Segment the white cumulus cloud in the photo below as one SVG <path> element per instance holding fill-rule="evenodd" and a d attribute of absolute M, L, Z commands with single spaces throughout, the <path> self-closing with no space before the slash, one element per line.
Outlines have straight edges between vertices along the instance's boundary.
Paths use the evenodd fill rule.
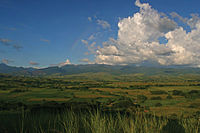
<path fill-rule="evenodd" d="M 191 28 L 191 31 L 188 32 L 182 27 L 176 23 L 174 19 L 169 18 L 166 14 L 160 13 L 156 10 L 151 7 L 148 3 L 142 3 L 138 0 L 136 0 L 135 5 L 139 7 L 140 11 L 136 13 L 129 17 L 120 20 L 118 24 L 118 36 L 116 40 L 111 38 L 109 41 L 103 43 L 103 47 L 99 47 L 96 51 L 96 63 L 105 64 L 120 64 L 139 63 L 145 61 L 150 61 L 157 62 L 162 65 L 181 65 L 200 66 L 200 22 L 199 16 L 195 14 L 191 15 L 191 18 L 184 18 L 176 13 L 171 14 L 172 18 L 177 17 Z M 158 41 L 161 39 L 159 38 L 166 38 L 167 42 Z"/>
<path fill-rule="evenodd" d="M 72 64 L 69 59 L 66 59 L 66 61 L 56 64 L 50 64 L 51 67 L 62 67 L 63 66 Z"/>
<path fill-rule="evenodd" d="M 62 62 L 57 65 L 60 67 L 67 65 L 70 65 L 71 63 L 69 59 L 68 59 L 64 62 Z"/>

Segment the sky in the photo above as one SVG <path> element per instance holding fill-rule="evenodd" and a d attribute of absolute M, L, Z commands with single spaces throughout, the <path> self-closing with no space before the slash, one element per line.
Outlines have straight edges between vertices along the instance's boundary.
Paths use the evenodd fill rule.
<path fill-rule="evenodd" d="M 116 64 L 121 65 L 134 63 L 135 64 L 147 61 L 151 62 L 155 62 L 161 65 L 186 65 L 194 67 L 200 67 L 200 19 L 198 15 L 200 12 L 199 8 L 200 2 L 199 0 L 148 0 L 58 0 L 0 0 L 0 61 L 11 66 L 17 66 L 41 68 L 51 66 L 62 66 L 68 64 L 90 64 L 94 63 L 115 65 Z"/>

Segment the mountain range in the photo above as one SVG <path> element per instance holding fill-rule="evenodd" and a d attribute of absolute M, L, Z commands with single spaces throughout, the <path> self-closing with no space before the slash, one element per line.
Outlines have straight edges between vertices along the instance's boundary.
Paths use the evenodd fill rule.
<path fill-rule="evenodd" d="M 138 73 L 145 75 L 171 75 L 190 74 L 199 74 L 200 76 L 200 68 L 182 67 L 173 67 L 153 66 L 138 66 L 133 64 L 131 65 L 115 65 L 95 64 L 75 65 L 67 65 L 60 67 L 57 66 L 44 68 L 39 69 L 33 68 L 27 68 L 21 67 L 9 66 L 5 64 L 1 63 L 3 64 L 0 64 L 0 73 L 5 74 L 17 75 L 30 76 L 46 76 L 59 75 L 57 76 L 69 75 L 87 73 L 99 73 L 101 72 L 116 75 L 139 74 Z"/>

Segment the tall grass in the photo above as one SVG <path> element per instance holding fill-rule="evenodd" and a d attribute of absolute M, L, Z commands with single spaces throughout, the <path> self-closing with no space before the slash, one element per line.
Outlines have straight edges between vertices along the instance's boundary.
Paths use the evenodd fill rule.
<path fill-rule="evenodd" d="M 14 132 L 19 133 L 173 133 L 173 132 L 177 133 L 181 132 L 182 133 L 200 133 L 200 120 L 193 118 L 185 118 L 181 117 L 175 120 L 171 120 L 166 117 L 160 117 L 153 115 L 147 114 L 143 112 L 137 112 L 133 114 L 127 113 L 104 113 L 99 110 L 93 111 L 86 111 L 82 112 L 80 111 L 76 112 L 72 110 L 68 110 L 62 113 L 53 113 L 41 112 L 36 114 L 32 114 L 23 112 L 18 120 L 6 119 L 7 123 L 10 121 L 9 129 L 6 129 L 6 125 L 5 125 L 3 132 L 14 133 Z"/>
<path fill-rule="evenodd" d="M 180 119 L 180 124 L 183 125 L 184 128 L 187 133 L 200 133 L 200 118 L 188 118 L 184 119 Z"/>

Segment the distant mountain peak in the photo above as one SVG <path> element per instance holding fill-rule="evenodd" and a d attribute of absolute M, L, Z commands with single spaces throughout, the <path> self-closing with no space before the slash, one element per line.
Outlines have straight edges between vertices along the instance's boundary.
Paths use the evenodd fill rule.
<path fill-rule="evenodd" d="M 184 73 L 191 74 L 200 74 L 200 68 L 180 67 L 173 67 L 153 66 L 146 66 L 144 65 L 138 66 L 134 64 L 126 65 L 116 65 L 96 64 L 82 64 L 78 65 L 68 64 L 64 66 L 60 67 L 56 66 L 38 69 L 33 68 L 29 68 L 19 67 L 9 66 L 6 64 L 1 63 L 0 66 L 0 73 L 10 74 L 15 75 L 36 76 L 41 76 L 60 75 L 68 75 L 86 73 L 98 73 L 100 72 L 118 75 L 131 74 L 136 74 L 140 73 L 146 75 L 153 75 L 160 74 L 158 75 L 173 74 L 186 74 Z"/>

